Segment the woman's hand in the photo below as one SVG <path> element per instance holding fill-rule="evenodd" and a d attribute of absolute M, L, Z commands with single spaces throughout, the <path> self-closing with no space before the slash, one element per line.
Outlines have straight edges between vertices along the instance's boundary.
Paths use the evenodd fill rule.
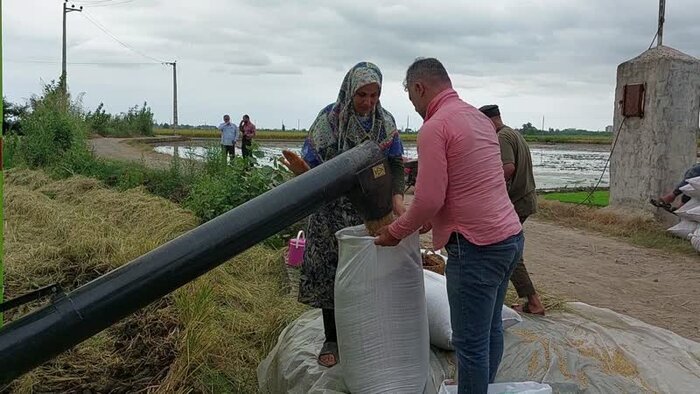
<path fill-rule="evenodd" d="M 393 205 L 393 212 L 396 217 L 400 216 L 406 212 L 406 209 L 404 205 L 404 200 L 403 195 L 399 194 L 395 194 L 392 199 Z"/>
<path fill-rule="evenodd" d="M 309 165 L 303 159 L 293 152 L 286 150 L 282 151 L 283 156 L 280 160 L 282 164 L 286 166 L 289 170 L 297 176 L 304 173 L 310 169 Z"/>

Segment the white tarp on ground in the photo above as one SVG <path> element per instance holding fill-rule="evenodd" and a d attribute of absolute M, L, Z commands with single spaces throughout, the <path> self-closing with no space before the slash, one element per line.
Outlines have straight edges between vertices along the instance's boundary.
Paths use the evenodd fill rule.
<path fill-rule="evenodd" d="M 667 330 L 652 326 L 630 317 L 582 303 L 570 303 L 567 313 L 552 313 L 546 318 L 523 317 L 523 322 L 506 331 L 504 356 L 496 382 L 538 381 L 550 384 L 556 393 L 628 393 L 649 392 L 672 393 L 700 393 L 700 343 L 686 339 Z M 258 379 L 261 393 L 346 393 L 340 368 L 325 369 L 318 365 L 316 359 L 324 338 L 320 310 L 314 310 L 305 313 L 282 332 L 276 345 L 268 356 L 258 367 Z M 444 379 L 455 377 L 451 353 L 432 348 L 430 356 L 431 377 L 426 393 L 436 393 Z"/>

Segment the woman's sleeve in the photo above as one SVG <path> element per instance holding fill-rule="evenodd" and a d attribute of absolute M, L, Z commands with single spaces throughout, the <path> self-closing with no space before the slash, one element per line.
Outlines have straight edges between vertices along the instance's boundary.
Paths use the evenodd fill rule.
<path fill-rule="evenodd" d="M 392 194 L 395 195 L 399 194 L 403 195 L 405 190 L 405 179 L 403 157 L 393 157 L 389 156 L 388 159 L 389 163 L 389 167 L 392 178 Z"/>
<path fill-rule="evenodd" d="M 318 166 L 321 162 L 320 157 L 310 140 L 310 137 L 307 136 L 305 140 L 301 151 L 302 157 L 311 168 Z"/>

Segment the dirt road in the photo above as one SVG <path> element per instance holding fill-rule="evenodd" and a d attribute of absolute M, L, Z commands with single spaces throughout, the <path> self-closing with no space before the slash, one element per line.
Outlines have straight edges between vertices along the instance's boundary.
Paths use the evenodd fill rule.
<path fill-rule="evenodd" d="M 665 328 L 696 341 L 700 341 L 700 256 L 672 255 L 662 251 L 639 247 L 589 231 L 570 228 L 539 220 L 534 217 L 525 222 L 525 262 L 535 286 L 546 292 L 570 300 L 575 300 L 623 313 L 659 327 Z M 431 240 L 427 233 L 423 242 Z M 407 202 L 412 200 L 409 194 Z"/>
<path fill-rule="evenodd" d="M 634 317 L 651 324 L 668 329 L 693 340 L 700 341 L 700 256 L 673 255 L 657 250 L 638 247 L 588 231 L 574 229 L 539 220 L 535 217 L 528 220 L 525 225 L 526 246 L 525 259 L 535 285 L 548 293 L 602 307 L 608 308 Z M 147 165 L 159 168 L 168 168 L 170 157 L 127 144 L 122 139 L 104 138 L 90 139 L 90 144 L 98 156 L 130 161 L 144 161 Z M 407 195 L 407 204 L 411 202 L 411 195 Z"/>
<path fill-rule="evenodd" d="M 142 147 L 132 145 L 128 143 L 135 140 L 132 138 L 110 138 L 96 137 L 88 140 L 89 148 L 99 157 L 125 161 L 144 163 L 148 167 L 153 168 L 164 169 L 169 167 L 172 159 L 171 156 L 155 152 L 151 149 L 145 149 Z M 156 140 L 163 140 L 161 137 Z"/>

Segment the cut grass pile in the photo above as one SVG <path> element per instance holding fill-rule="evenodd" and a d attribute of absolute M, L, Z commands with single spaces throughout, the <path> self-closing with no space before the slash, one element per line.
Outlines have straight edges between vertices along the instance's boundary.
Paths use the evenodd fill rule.
<path fill-rule="evenodd" d="M 256 367 L 274 344 L 280 331 L 303 311 L 303 307 L 287 294 L 285 274 L 277 252 L 263 247 L 254 247 L 190 284 L 167 296 L 18 379 L 8 389 L 13 392 L 168 392 L 253 392 L 257 390 Z M 196 226 L 198 220 L 194 215 L 171 202 L 151 195 L 138 188 L 120 192 L 105 188 L 99 181 L 78 176 L 55 182 L 41 171 L 11 170 L 5 173 L 5 264 L 6 298 L 11 298 L 48 284 L 60 283 L 67 292 L 121 265 Z M 36 303 L 5 314 L 6 323 L 41 305 Z"/>
<path fill-rule="evenodd" d="M 583 204 L 604 207 L 608 205 L 609 201 L 609 191 L 594 191 L 589 199 L 589 192 L 585 191 L 579 191 L 575 192 L 557 192 L 544 194 L 543 197 L 546 200 L 558 201 L 566 203 Z"/>

